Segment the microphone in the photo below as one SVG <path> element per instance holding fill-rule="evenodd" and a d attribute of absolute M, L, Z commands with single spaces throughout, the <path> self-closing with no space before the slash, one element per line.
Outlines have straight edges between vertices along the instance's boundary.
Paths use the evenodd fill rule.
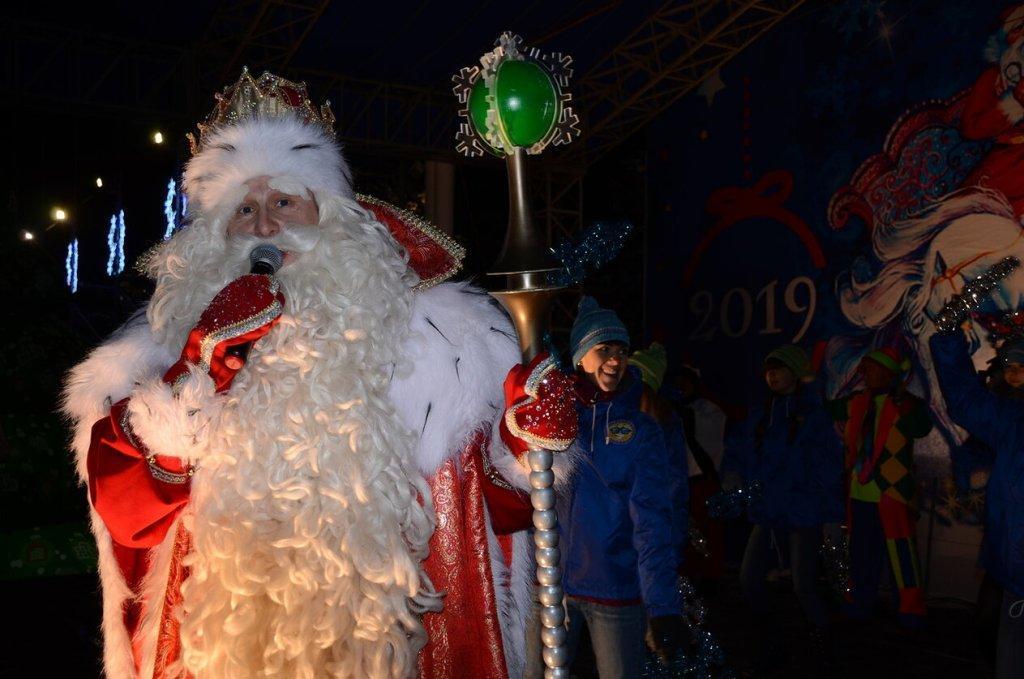
<path fill-rule="evenodd" d="M 280 269 L 283 263 L 283 253 L 275 245 L 263 243 L 253 248 L 249 256 L 249 260 L 251 265 L 250 274 L 262 274 L 273 275 Z"/>
<path fill-rule="evenodd" d="M 280 269 L 283 263 L 283 253 L 275 245 L 264 243 L 253 248 L 249 255 L 250 265 L 250 274 L 258 274 L 273 275 Z M 225 364 L 228 368 L 235 370 L 242 369 L 247 359 L 253 343 L 249 342 L 231 347 L 226 351 Z"/>

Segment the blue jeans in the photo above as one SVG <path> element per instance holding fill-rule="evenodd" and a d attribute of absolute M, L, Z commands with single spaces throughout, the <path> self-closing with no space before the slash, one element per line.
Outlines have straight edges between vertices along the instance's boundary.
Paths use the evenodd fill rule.
<path fill-rule="evenodd" d="M 1024 597 L 1018 597 L 1008 591 L 1004 591 L 1000 613 L 1000 620 L 998 638 L 996 672 L 996 679 L 1024 679 Z"/>
<path fill-rule="evenodd" d="M 599 676 L 603 679 L 614 679 L 639 677 L 645 661 L 645 637 L 647 616 L 644 605 L 612 606 L 568 597 L 569 625 L 567 643 L 570 659 L 575 657 L 584 623 L 589 631 Z"/>
<path fill-rule="evenodd" d="M 793 588 L 808 621 L 813 627 L 822 628 L 828 624 L 827 610 L 818 586 L 818 553 L 821 542 L 821 526 L 773 530 L 780 539 L 788 539 Z M 743 592 L 756 618 L 763 624 L 769 624 L 772 607 L 765 582 L 765 577 L 769 569 L 772 529 L 761 525 L 754 525 L 748 540 L 741 568 L 740 579 Z"/>
<path fill-rule="evenodd" d="M 588 627 L 597 667 L 601 679 L 617 679 L 621 677 L 638 677 L 646 659 L 645 651 L 646 611 L 642 605 L 628 606 L 611 606 L 570 598 L 567 603 L 569 615 L 569 626 L 566 644 L 569 652 L 570 666 L 575 658 L 584 623 Z M 527 621 L 526 636 L 526 657 L 524 679 L 543 679 L 545 666 L 542 657 L 540 605 L 534 600 L 533 609 Z"/>

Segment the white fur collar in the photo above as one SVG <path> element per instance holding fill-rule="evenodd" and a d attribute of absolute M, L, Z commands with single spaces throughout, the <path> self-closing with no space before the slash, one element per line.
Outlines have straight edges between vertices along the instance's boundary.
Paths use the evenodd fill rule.
<path fill-rule="evenodd" d="M 447 283 L 416 293 L 405 351 L 410 360 L 405 370 L 397 370 L 388 393 L 404 425 L 420 434 L 415 453 L 417 468 L 429 477 L 444 461 L 461 450 L 467 440 L 483 423 L 495 423 L 503 410 L 503 380 L 510 367 L 519 360 L 518 346 L 509 318 L 485 292 L 466 283 Z M 137 317 L 70 372 L 65 387 L 63 409 L 75 427 L 74 447 L 81 477 L 85 478 L 84 463 L 92 424 L 106 413 L 110 404 L 127 396 L 134 384 L 165 370 L 177 358 L 155 343 L 143 316 Z"/>

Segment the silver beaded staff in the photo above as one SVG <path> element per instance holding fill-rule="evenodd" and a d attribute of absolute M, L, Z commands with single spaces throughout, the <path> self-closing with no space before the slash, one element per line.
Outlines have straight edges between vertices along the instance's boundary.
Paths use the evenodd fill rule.
<path fill-rule="evenodd" d="M 456 138 L 456 150 L 471 158 L 488 152 L 506 159 L 511 210 L 503 249 L 487 280 L 491 293 L 509 313 L 517 330 L 524 366 L 541 352 L 551 303 L 563 287 L 549 282 L 550 274 L 560 269 L 543 236 L 534 226 L 528 201 L 525 154 L 540 154 L 547 146 L 566 144 L 578 136 L 577 119 L 568 104 L 570 98 L 567 89 L 573 59 L 559 53 L 541 53 L 535 48 L 523 48 L 521 37 L 504 32 L 495 43 L 495 49 L 482 55 L 479 66 L 464 67 L 452 78 L 462 120 Z M 559 537 L 553 486 L 553 451 L 532 446 L 528 451 L 539 601 L 541 605 L 541 637 L 546 679 L 568 678 L 565 617 L 560 562 Z"/>

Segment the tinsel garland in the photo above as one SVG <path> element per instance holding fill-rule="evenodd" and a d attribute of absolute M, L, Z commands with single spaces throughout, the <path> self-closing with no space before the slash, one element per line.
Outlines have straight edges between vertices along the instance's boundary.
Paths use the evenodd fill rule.
<path fill-rule="evenodd" d="M 574 242 L 565 240 L 551 250 L 564 268 L 548 274 L 548 283 L 557 286 L 571 287 L 581 284 L 590 270 L 596 270 L 616 257 L 621 250 L 633 226 L 629 221 L 611 222 L 600 221 L 593 224 L 584 230 L 581 236 Z"/>
<path fill-rule="evenodd" d="M 689 543 L 696 553 L 703 558 L 710 558 L 710 553 L 706 538 L 700 530 L 691 515 L 689 518 L 689 529 L 688 531 Z"/>
<path fill-rule="evenodd" d="M 689 579 L 681 575 L 677 582 L 677 590 L 683 605 L 683 616 L 693 639 L 689 653 L 679 652 L 666 663 L 649 651 L 641 676 L 645 679 L 674 679 L 687 678 L 702 679 L 714 676 L 729 678 L 734 676 L 732 670 L 724 666 L 726 654 L 711 632 L 704 628 L 707 613 L 706 608 Z"/>
<path fill-rule="evenodd" d="M 834 591 L 844 598 L 851 592 L 851 587 L 849 559 L 849 543 L 848 538 L 844 536 L 837 544 L 830 535 L 824 535 L 821 552 L 826 578 Z"/>
<path fill-rule="evenodd" d="M 761 496 L 761 486 L 759 482 L 754 482 L 745 487 L 741 487 L 731 490 L 724 490 L 714 494 L 706 500 L 709 517 L 723 519 L 731 519 L 738 518 L 749 505 Z"/>
<path fill-rule="evenodd" d="M 1004 278 L 1019 266 L 1020 262 L 1016 257 L 1008 256 L 991 267 L 979 276 L 966 283 L 959 294 L 955 294 L 936 316 L 934 320 L 935 327 L 939 332 L 946 333 L 955 331 L 967 317 L 971 313 L 977 310 L 991 291 L 998 285 L 1000 280 Z"/>

